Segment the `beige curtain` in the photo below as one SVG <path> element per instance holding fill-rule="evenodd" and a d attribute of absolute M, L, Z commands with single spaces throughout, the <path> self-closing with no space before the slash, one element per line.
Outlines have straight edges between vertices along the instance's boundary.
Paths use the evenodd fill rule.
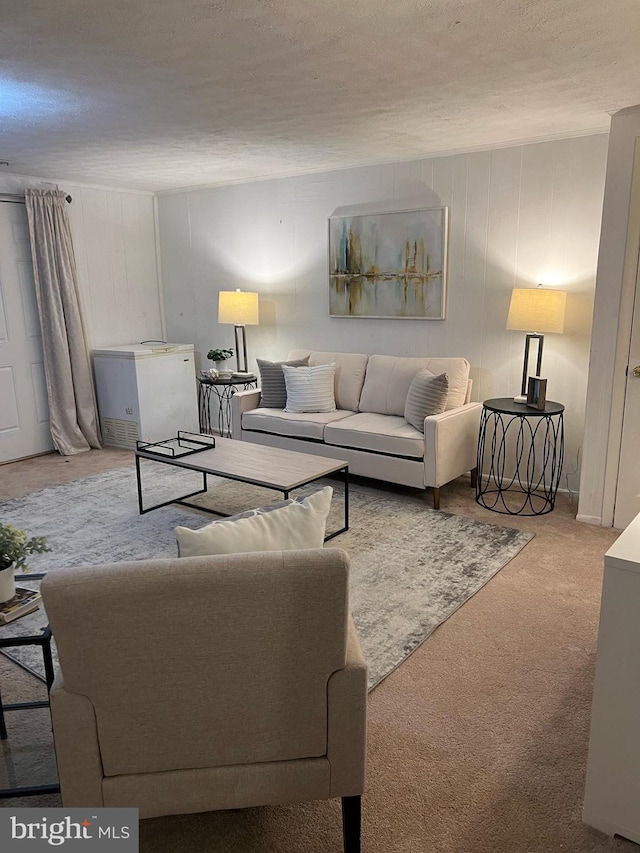
<path fill-rule="evenodd" d="M 80 309 L 75 261 L 65 193 L 55 190 L 27 190 L 25 194 L 38 307 L 42 333 L 45 372 L 50 412 L 50 426 L 55 447 L 63 455 L 70 455 L 101 446 L 96 406 L 88 351 Z"/>

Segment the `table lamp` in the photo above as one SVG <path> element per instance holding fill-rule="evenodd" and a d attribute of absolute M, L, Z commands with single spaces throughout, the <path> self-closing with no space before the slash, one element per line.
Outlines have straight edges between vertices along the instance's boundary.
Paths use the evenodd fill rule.
<path fill-rule="evenodd" d="M 539 285 L 535 288 L 513 288 L 506 329 L 527 332 L 525 344 L 521 394 L 513 398 L 515 402 L 526 403 L 530 341 L 536 337 L 538 341 L 536 376 L 540 376 L 542 361 L 544 333 L 563 333 L 566 299 L 566 292 Z"/>
<path fill-rule="evenodd" d="M 219 291 L 219 299 L 218 322 L 222 324 L 233 324 L 235 333 L 236 357 L 237 373 L 247 373 L 247 355 L 245 325 L 259 325 L 258 294 L 251 292 L 243 292 L 238 289 L 234 291 Z"/>

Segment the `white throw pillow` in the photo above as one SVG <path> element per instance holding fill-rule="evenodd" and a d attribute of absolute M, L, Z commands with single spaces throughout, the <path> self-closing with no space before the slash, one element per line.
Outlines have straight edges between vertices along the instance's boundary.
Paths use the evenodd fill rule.
<path fill-rule="evenodd" d="M 312 412 L 319 413 L 331 412 L 336 410 L 334 390 L 334 376 L 336 368 L 335 363 L 306 367 L 291 367 L 286 365 L 282 365 L 287 394 L 285 412 L 298 413 Z"/>
<path fill-rule="evenodd" d="M 248 552 L 321 548 L 324 542 L 327 518 L 330 510 L 333 489 L 328 486 L 300 500 L 293 500 L 278 508 L 264 511 L 257 510 L 251 516 L 216 521 L 198 530 L 193 530 L 180 526 L 175 528 L 180 557 L 202 556 Z"/>

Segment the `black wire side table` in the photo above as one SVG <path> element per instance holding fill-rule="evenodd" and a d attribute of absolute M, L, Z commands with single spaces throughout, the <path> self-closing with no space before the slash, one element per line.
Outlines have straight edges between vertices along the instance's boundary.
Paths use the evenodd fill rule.
<path fill-rule="evenodd" d="M 34 629 L 32 620 L 22 621 L 22 616 L 9 623 L 0 627 L 0 650 L 31 645 L 40 646 L 42 653 L 45 673 L 44 677 L 25 663 L 12 659 L 13 663 L 25 670 L 47 685 L 47 691 L 51 688 L 54 678 L 54 667 L 51 648 L 52 632 L 43 614 L 42 624 Z M 38 795 L 48 793 L 56 793 L 60 791 L 59 783 L 0 788 L 0 799 Z M 36 708 L 49 707 L 49 699 L 21 702 L 8 704 L 4 703 L 0 692 L 0 742 L 8 739 L 5 717 L 6 711 L 22 710 Z M 31 573 L 24 580 L 19 576 L 22 583 L 40 580 L 44 577 L 44 573 Z"/>
<path fill-rule="evenodd" d="M 536 516 L 553 511 L 562 472 L 564 456 L 564 442 L 563 405 L 549 400 L 543 409 L 539 410 L 521 403 L 515 403 L 512 398 L 497 398 L 484 401 L 480 424 L 477 458 L 478 474 L 476 489 L 476 502 L 488 509 L 502 514 Z"/>
<path fill-rule="evenodd" d="M 199 428 L 201 433 L 210 434 L 214 432 L 211 415 L 211 394 L 215 394 L 218 403 L 217 422 L 217 431 L 220 436 L 231 438 L 231 400 L 240 386 L 244 390 L 257 388 L 257 377 L 253 374 L 248 374 L 244 377 L 218 378 L 214 379 L 198 375 Z"/>

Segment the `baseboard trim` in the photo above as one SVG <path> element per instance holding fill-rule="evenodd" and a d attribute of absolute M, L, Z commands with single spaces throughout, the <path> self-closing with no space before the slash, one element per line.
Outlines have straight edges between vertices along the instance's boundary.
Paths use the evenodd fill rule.
<path fill-rule="evenodd" d="M 591 515 L 578 514 L 575 519 L 580 522 L 595 525 L 602 526 L 602 517 L 590 516 Z"/>

